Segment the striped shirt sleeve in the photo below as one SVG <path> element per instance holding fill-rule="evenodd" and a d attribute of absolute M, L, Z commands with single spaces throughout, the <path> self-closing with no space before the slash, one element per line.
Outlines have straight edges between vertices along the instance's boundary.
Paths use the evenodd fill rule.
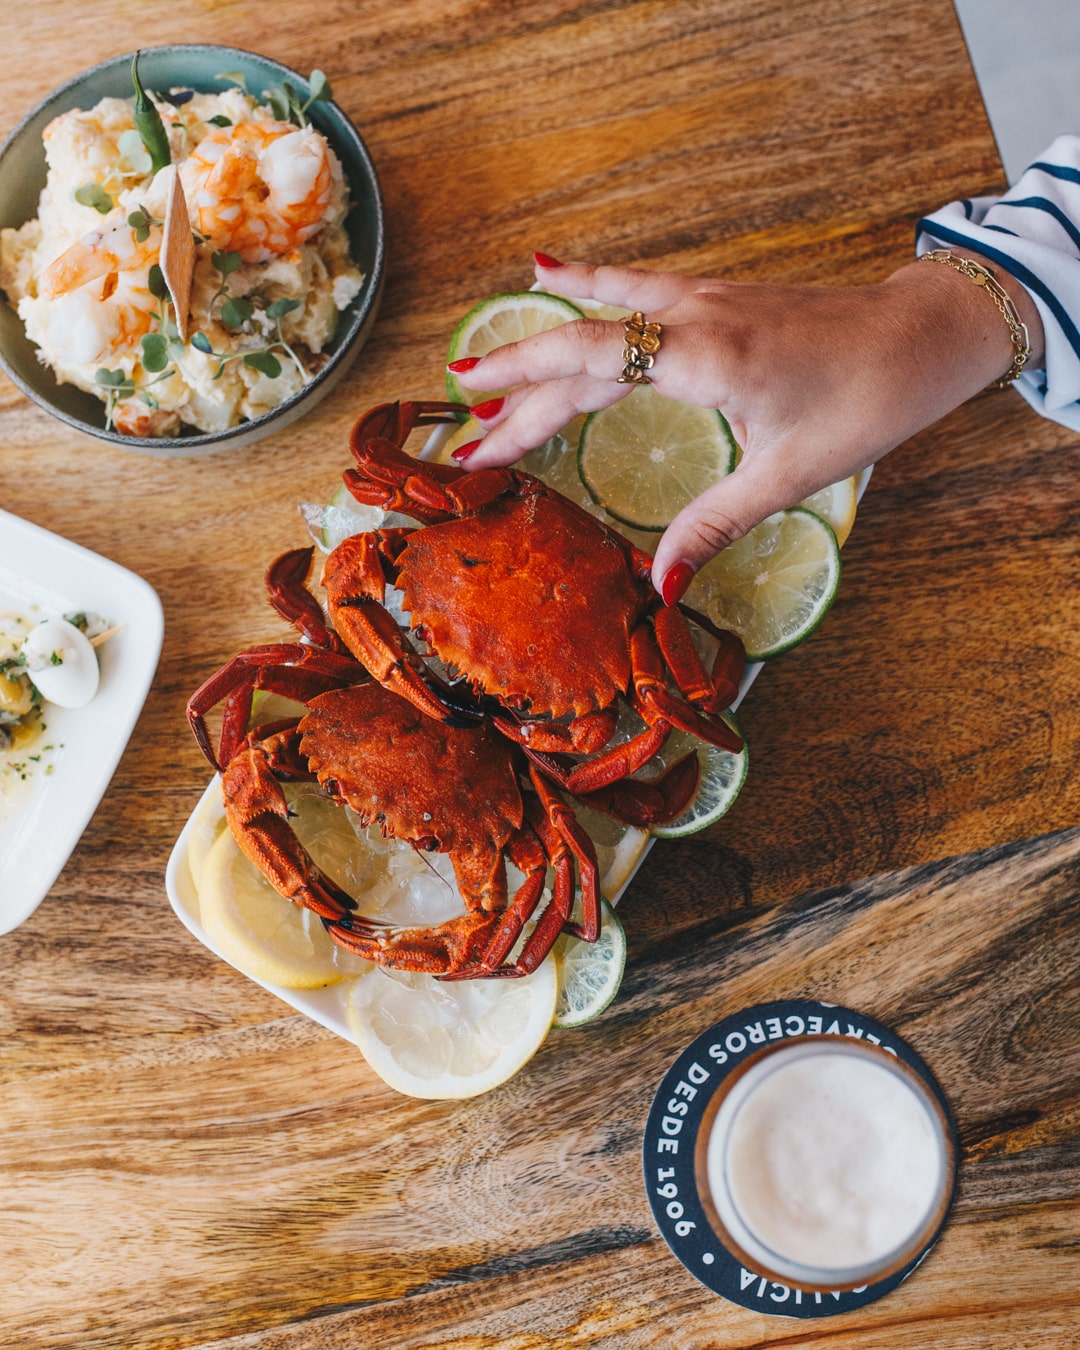
<path fill-rule="evenodd" d="M 1080 431 L 1080 136 L 1059 136 L 1042 158 L 1027 169 L 1016 184 L 1000 197 L 986 197 L 951 203 L 919 221 L 916 230 L 916 251 L 919 255 L 936 247 L 966 247 L 978 252 L 1002 270 L 1011 273 L 1030 293 L 1044 326 L 1046 350 L 1044 368 L 1025 371 L 1013 385 L 1038 413 Z"/>

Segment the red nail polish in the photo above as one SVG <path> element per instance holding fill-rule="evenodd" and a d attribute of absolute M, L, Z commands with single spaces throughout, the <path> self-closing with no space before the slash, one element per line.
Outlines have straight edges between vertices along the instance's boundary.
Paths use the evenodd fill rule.
<path fill-rule="evenodd" d="M 668 571 L 663 580 L 661 594 L 666 605 L 671 606 L 677 603 L 684 595 L 694 576 L 694 569 L 689 562 L 682 560 L 673 565 Z"/>
<path fill-rule="evenodd" d="M 460 463 L 469 458 L 482 443 L 482 438 L 475 439 L 462 445 L 451 452 L 451 458 Z"/>
<path fill-rule="evenodd" d="M 482 402 L 470 408 L 470 413 L 475 417 L 481 420 L 485 420 L 495 417 L 503 407 L 505 400 L 505 396 L 499 396 Z"/>
<path fill-rule="evenodd" d="M 534 252 L 534 260 L 537 265 L 543 268 L 550 269 L 560 268 L 565 265 L 561 261 L 553 257 L 542 252 Z"/>
<path fill-rule="evenodd" d="M 476 367 L 481 361 L 482 357 L 467 357 L 448 363 L 447 369 L 456 374 L 468 372 Z"/>

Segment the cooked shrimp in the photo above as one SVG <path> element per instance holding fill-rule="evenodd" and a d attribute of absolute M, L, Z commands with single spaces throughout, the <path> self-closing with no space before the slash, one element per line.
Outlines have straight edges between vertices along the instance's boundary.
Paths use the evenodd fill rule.
<path fill-rule="evenodd" d="M 39 282 L 39 294 L 47 298 L 55 298 L 102 278 L 107 278 L 106 290 L 115 289 L 115 283 L 110 287 L 107 279 L 114 274 L 139 272 L 144 276 L 148 273 L 150 265 L 158 260 L 161 243 L 161 230 L 156 224 L 151 227 L 145 239 L 139 241 L 122 208 L 110 214 L 99 228 L 90 232 L 71 245 L 46 267 Z"/>
<path fill-rule="evenodd" d="M 41 275 L 38 295 L 51 302 L 45 342 L 57 358 L 79 364 L 97 362 L 133 348 L 148 330 L 159 303 L 149 289 L 149 268 L 159 259 L 161 228 L 152 226 L 147 237 L 140 242 L 122 210 L 112 213 L 100 228 L 84 236 L 53 260 Z"/>
<path fill-rule="evenodd" d="M 326 140 L 312 128 L 300 130 L 285 122 L 244 122 L 207 133 L 184 165 L 184 185 L 198 213 L 199 230 L 218 248 L 238 252 L 246 263 L 265 262 L 289 252 L 313 236 L 323 223 L 331 198 L 333 175 Z"/>
<path fill-rule="evenodd" d="M 113 425 L 121 434 L 139 437 L 147 437 L 176 435 L 180 428 L 180 418 L 178 413 L 159 409 L 152 409 L 133 399 L 127 399 L 117 404 L 113 414 Z"/>

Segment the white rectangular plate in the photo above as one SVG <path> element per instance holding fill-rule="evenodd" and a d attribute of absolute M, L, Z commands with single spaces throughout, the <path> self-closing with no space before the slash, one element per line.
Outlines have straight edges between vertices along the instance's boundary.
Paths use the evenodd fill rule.
<path fill-rule="evenodd" d="M 59 875 L 102 798 L 138 718 L 156 669 L 163 639 L 163 616 L 159 598 L 147 582 L 114 562 L 6 512 L 0 511 L 0 611 L 22 614 L 32 621 L 79 611 L 92 612 L 122 629 L 99 647 L 101 682 L 93 701 L 82 709 L 64 709 L 46 703 L 47 742 L 57 747 L 49 774 L 36 765 L 12 802 L 0 805 L 0 934 L 12 930 L 37 908 Z"/>

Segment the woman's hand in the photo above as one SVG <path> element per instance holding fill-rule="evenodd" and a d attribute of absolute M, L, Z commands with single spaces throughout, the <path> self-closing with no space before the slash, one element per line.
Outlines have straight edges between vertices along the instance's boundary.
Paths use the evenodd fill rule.
<path fill-rule="evenodd" d="M 537 275 L 541 284 L 560 294 L 636 311 L 663 325 L 661 346 L 649 375 L 659 394 L 723 411 L 744 453 L 738 468 L 686 507 L 669 526 L 656 549 L 652 580 L 669 603 L 681 596 L 696 569 L 767 516 L 875 462 L 892 448 L 948 412 L 1009 369 L 1012 341 L 1000 312 L 971 280 L 942 265 L 911 263 L 880 284 L 845 288 L 767 285 L 582 264 L 557 265 L 537 254 Z M 504 400 L 478 400 L 475 406 L 488 434 L 456 454 L 471 469 L 511 463 L 566 425 L 574 415 L 610 406 L 634 388 L 616 381 L 623 368 L 623 322 L 585 318 L 453 366 L 462 385 L 480 391 L 511 388 Z M 1031 365 L 1041 359 L 1041 328 L 1028 294 L 1004 278 L 1037 345 Z"/>

